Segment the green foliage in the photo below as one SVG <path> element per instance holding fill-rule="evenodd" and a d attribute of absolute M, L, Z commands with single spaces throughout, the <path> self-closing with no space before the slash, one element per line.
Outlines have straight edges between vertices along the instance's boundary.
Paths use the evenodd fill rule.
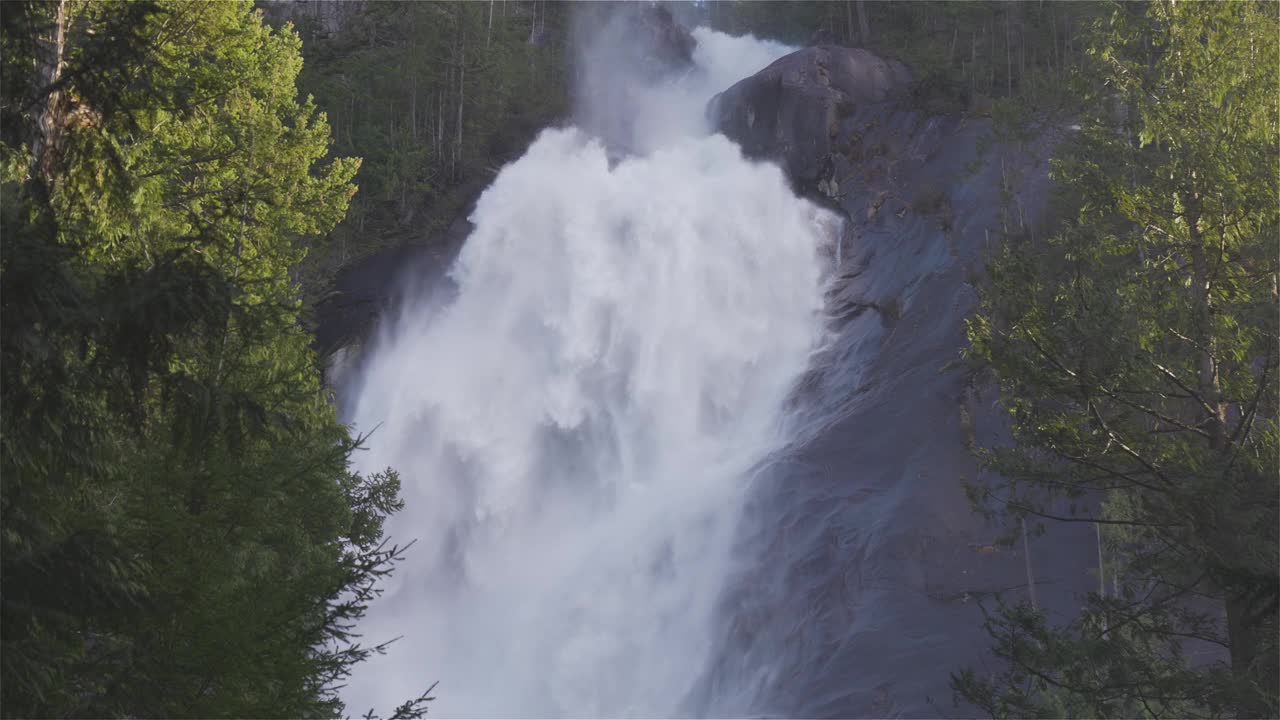
<path fill-rule="evenodd" d="M 303 52 L 307 60 L 298 85 L 331 111 L 337 153 L 361 155 L 365 160 L 357 178 L 363 191 L 354 200 L 350 218 L 337 229 L 308 268 L 308 284 L 318 290 L 331 269 L 391 241 L 427 237 L 449 223 L 464 204 L 505 164 L 520 154 L 536 132 L 567 112 L 569 78 L 565 42 L 569 10 L 560 3 L 496 0 L 492 3 L 476 2 L 361 3 L 353 6 L 314 4 L 311 9 L 264 4 L 278 21 L 295 18 L 305 41 Z"/>
<path fill-rule="evenodd" d="M 1025 609 L 1005 608 L 989 625 L 1011 670 L 989 679 L 965 672 L 956 678 L 961 695 L 996 716 L 1216 716 L 1267 717 L 1280 710 L 1276 637 L 1280 584 L 1276 517 L 1280 509 L 1277 415 L 1277 245 L 1280 229 L 1275 141 L 1280 129 L 1273 95 L 1278 82 L 1280 23 L 1265 3 L 1158 3 L 1119 6 L 1089 34 L 1089 62 L 1083 69 L 1081 130 L 1054 164 L 1054 175 L 1079 213 L 1055 236 L 1044 243 L 1014 242 L 992 261 L 981 315 L 970 323 L 971 356 L 997 371 L 1017 446 L 982 450 L 983 461 L 1002 479 L 971 490 L 980 508 L 992 515 L 1100 523 L 1112 593 L 1092 595 L 1081 618 L 1062 631 Z"/>
<path fill-rule="evenodd" d="M 358 160 L 319 161 L 329 152 L 329 127 L 310 99 L 299 101 L 294 84 L 302 63 L 296 34 L 271 30 L 247 2 L 67 2 L 6 5 L 1 50 L 6 97 L 0 113 L 0 217 L 6 238 L 0 258 L 0 510 L 3 514 L 0 681 L 4 716 L 332 717 L 343 711 L 334 689 L 355 664 L 384 646 L 361 647 L 351 631 L 400 551 L 382 541 L 382 520 L 400 507 L 394 471 L 361 477 L 348 469 L 355 446 L 322 390 L 290 270 L 303 256 L 302 239 L 329 231 L 346 212 Z M 425 696 L 405 705 L 409 717 L 425 713 Z M 60 64 L 53 50 L 59 28 L 66 32 Z"/>
<path fill-rule="evenodd" d="M 1229 700 L 1220 690 L 1225 684 L 1221 668 L 1192 668 L 1187 661 L 1183 644 L 1187 618 L 1167 606 L 1131 614 L 1134 598 L 1096 598 L 1076 622 L 1065 628 L 1051 627 L 1042 614 L 1027 605 L 1011 605 L 1001 602 L 986 616 L 985 627 L 992 636 L 994 656 L 1009 668 L 994 681 L 967 668 L 955 675 L 954 682 L 958 693 L 995 718 L 1139 718 L 1220 716 Z"/>

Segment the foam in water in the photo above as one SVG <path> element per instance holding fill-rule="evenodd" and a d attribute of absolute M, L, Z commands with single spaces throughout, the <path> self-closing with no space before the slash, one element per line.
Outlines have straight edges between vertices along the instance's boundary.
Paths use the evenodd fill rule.
<path fill-rule="evenodd" d="M 783 54 L 785 48 L 699 30 L 696 68 L 666 85 L 637 86 L 634 98 L 666 98 L 654 113 L 637 112 L 627 156 L 620 160 L 597 138 L 579 129 L 548 130 L 482 194 L 473 217 L 475 227 L 452 271 L 458 294 L 444 306 L 411 305 L 366 361 L 359 395 L 348 412 L 361 430 L 381 425 L 359 459 L 366 470 L 394 466 L 402 473 L 406 507 L 388 526 L 397 540 L 418 539 L 359 629 L 371 643 L 402 635 L 387 654 L 359 667 L 343 695 L 352 711 L 390 707 L 439 679 L 433 716 L 601 716 L 674 714 L 708 658 L 714 609 L 730 563 L 729 542 L 753 468 L 786 441 L 783 403 L 820 339 L 823 272 L 820 247 L 832 242 L 835 218 L 794 196 L 777 167 L 745 161 L 734 144 L 702 127 L 702 109 L 711 95 Z"/>

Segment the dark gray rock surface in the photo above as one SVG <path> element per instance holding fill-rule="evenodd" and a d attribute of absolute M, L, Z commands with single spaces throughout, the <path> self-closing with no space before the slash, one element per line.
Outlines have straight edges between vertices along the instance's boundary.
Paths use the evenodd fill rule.
<path fill-rule="evenodd" d="M 969 448 L 1009 440 L 991 383 L 957 362 L 965 343 L 963 321 L 976 307 L 974 284 L 982 275 L 985 255 L 1006 233 L 1030 232 L 1043 214 L 1049 194 L 1047 141 L 1024 147 L 993 145 L 980 154 L 990 121 L 927 116 L 904 107 L 893 90 L 906 82 L 901 72 L 862 51 L 811 47 L 787 57 L 724 93 L 711 107 L 723 131 L 755 156 L 777 159 L 801 186 L 816 187 L 847 217 L 830 304 L 833 341 L 797 393 L 800 439 L 757 477 L 740 530 L 740 556 L 747 559 L 728 591 L 717 659 L 688 703 L 690 713 L 717 716 L 856 717 L 959 717 L 974 711 L 954 705 L 947 677 L 962 666 L 990 667 L 980 605 L 998 592 L 1015 601 L 1026 598 L 1027 573 L 1023 548 L 995 545 L 1001 531 L 970 511 L 961 483 L 981 477 Z M 1079 594 L 1095 584 L 1092 528 L 1083 524 L 1053 527 L 1030 541 L 1037 600 L 1057 618 L 1076 612 Z"/>
<path fill-rule="evenodd" d="M 371 336 L 380 321 L 405 298 L 420 290 L 422 285 L 433 285 L 443 278 L 473 227 L 468 219 L 475 206 L 473 199 L 451 222 L 440 236 L 425 238 L 422 242 L 401 244 L 372 253 L 344 267 L 337 273 L 332 290 L 313 309 L 316 336 L 315 347 L 321 357 L 326 358 L 343 348 L 359 347 Z"/>
<path fill-rule="evenodd" d="M 900 63 L 883 60 L 867 51 L 823 44 L 798 51 L 779 59 L 752 77 L 743 80 L 712 99 L 706 111 L 714 126 L 739 143 L 748 157 L 776 162 L 786 171 L 801 193 L 810 193 L 829 182 L 834 171 L 831 161 L 840 133 L 842 121 L 867 105 L 882 103 L 894 93 L 903 91 L 911 79 L 909 71 Z"/>

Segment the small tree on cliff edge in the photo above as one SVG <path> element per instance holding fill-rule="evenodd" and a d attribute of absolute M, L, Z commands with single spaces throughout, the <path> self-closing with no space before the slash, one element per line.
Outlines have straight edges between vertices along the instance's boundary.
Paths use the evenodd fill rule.
<path fill-rule="evenodd" d="M 967 669 L 952 677 L 958 695 L 994 716 L 1275 717 L 1277 712 L 1278 509 L 1277 350 L 1277 241 L 1280 231 L 1276 96 L 1280 21 L 1267 3 L 1159 3 L 1120 6 L 1092 31 L 1083 128 L 1055 164 L 1055 176 L 1079 211 L 1048 244 L 1014 244 L 993 260 L 981 314 L 970 323 L 971 354 L 996 370 L 1017 446 L 980 451 L 998 479 L 970 490 L 976 506 L 991 515 L 1098 523 L 1107 553 L 1104 588 L 1088 597 L 1080 616 L 1065 627 L 1052 627 L 1032 608 L 1003 605 L 986 623 L 1007 670 L 990 676 Z"/>

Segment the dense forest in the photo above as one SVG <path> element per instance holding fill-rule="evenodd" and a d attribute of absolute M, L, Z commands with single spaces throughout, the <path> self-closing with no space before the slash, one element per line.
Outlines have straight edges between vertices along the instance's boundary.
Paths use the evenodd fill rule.
<path fill-rule="evenodd" d="M 313 345 L 311 315 L 341 267 L 390 245 L 428 244 L 542 128 L 571 118 L 574 83 L 572 6 L 545 0 L 461 2 L 7 1 L 0 10 L 0 608 L 0 713 L 7 717 L 334 717 L 345 713 L 338 690 L 353 666 L 387 646 L 353 631 L 410 538 L 386 538 L 382 523 L 401 507 L 396 470 L 360 475 L 351 464 L 363 441 L 339 421 Z M 1006 234 L 982 288 L 982 312 L 968 325 L 972 371 L 998 384 L 1017 443 L 975 450 L 1000 483 L 969 487 L 975 509 L 1021 534 L 1053 521 L 1093 523 L 1105 570 L 1076 620 L 1052 626 L 1033 603 L 987 607 L 993 649 L 1007 669 L 995 674 L 956 668 L 956 696 L 994 717 L 1275 717 L 1280 711 L 1280 523 L 1278 256 L 1280 25 L 1274 3 L 753 2 L 666 3 L 678 21 L 801 44 L 824 42 L 858 46 L 907 63 L 916 77 L 908 101 L 924 112 L 992 118 L 993 136 L 1025 138 L 1050 130 L 1066 137 L 1055 152 L 1056 226 Z M 373 710 L 402 718 L 426 714 L 432 677 L 422 677 L 422 693 Z"/>

